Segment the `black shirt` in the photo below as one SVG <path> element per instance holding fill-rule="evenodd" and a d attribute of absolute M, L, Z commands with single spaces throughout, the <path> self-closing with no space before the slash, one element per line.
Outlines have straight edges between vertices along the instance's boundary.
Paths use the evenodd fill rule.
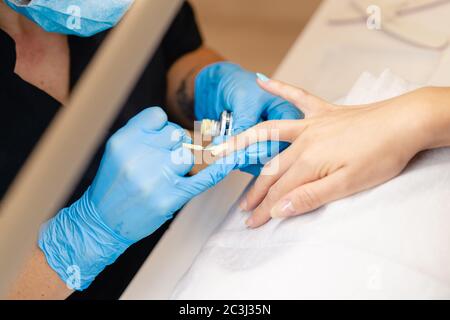
<path fill-rule="evenodd" d="M 14 73 L 16 57 L 14 41 L 0 29 L 0 102 L 2 114 L 0 118 L 0 196 L 2 197 L 46 128 L 60 108 L 60 103 L 44 92 L 23 80 Z M 128 120 L 146 107 L 165 105 L 167 72 L 175 61 L 182 56 L 200 47 L 202 41 L 191 6 L 185 3 L 166 34 L 153 57 L 143 72 L 141 77 L 111 128 L 109 136 L 125 124 Z M 88 289 L 81 293 L 75 293 L 71 298 L 89 298 L 112 299 L 119 297 L 165 229 L 164 227 L 151 236 L 134 245 L 100 275 Z M 85 39 L 69 35 L 68 40 L 70 52 L 70 87 L 73 88 L 107 34 L 103 33 Z M 80 183 L 67 203 L 71 203 L 79 198 L 91 183 L 96 173 L 103 151 L 105 140 L 100 146 L 84 175 L 80 179 Z"/>

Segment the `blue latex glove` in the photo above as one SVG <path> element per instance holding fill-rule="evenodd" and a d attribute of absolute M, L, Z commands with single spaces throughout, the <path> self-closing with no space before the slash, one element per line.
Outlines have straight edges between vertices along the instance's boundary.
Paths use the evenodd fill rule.
<path fill-rule="evenodd" d="M 54 32 L 69 35 L 74 35 L 86 37 L 93 35 L 116 25 L 130 7 L 134 0 L 36 0 L 32 0 L 29 2 L 22 0 L 3 0 L 7 5 L 17 12 L 25 16 L 32 21 L 48 32 Z"/>
<path fill-rule="evenodd" d="M 300 119 L 304 117 L 300 110 L 288 102 L 265 91 L 258 86 L 255 74 L 247 71 L 235 64 L 227 62 L 220 62 L 208 66 L 201 71 L 196 78 L 195 91 L 195 115 L 197 119 L 219 119 L 222 112 L 226 110 L 233 113 L 233 134 L 239 133 L 265 120 Z M 260 143 L 251 147 L 247 152 L 248 160 L 238 168 L 257 176 L 265 162 L 286 148 L 289 144 L 283 143 Z M 219 143 L 222 139 L 215 139 L 214 144 Z"/>
<path fill-rule="evenodd" d="M 42 226 L 39 239 L 39 246 L 45 254 L 49 264 L 70 287 L 78 290 L 86 288 L 105 267 L 110 264 L 132 244 L 154 232 L 190 199 L 216 184 L 235 168 L 238 161 L 234 159 L 212 165 L 193 177 L 185 177 L 194 164 L 192 152 L 180 146 L 184 142 L 190 142 L 184 131 L 178 126 L 168 122 L 166 114 L 159 108 L 149 108 L 137 115 L 109 139 L 100 167 L 92 185 L 79 200 L 69 207 L 61 210 L 57 215 Z"/>

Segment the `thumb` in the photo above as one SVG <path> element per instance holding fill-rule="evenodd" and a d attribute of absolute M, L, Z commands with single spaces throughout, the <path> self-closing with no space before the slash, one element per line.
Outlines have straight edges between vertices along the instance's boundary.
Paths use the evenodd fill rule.
<path fill-rule="evenodd" d="M 311 117 L 316 116 L 323 113 L 331 111 L 334 107 L 333 105 L 311 94 L 304 90 L 280 81 L 269 79 L 268 78 L 263 80 L 258 79 L 258 83 L 263 89 L 272 94 L 280 97 L 292 103 L 305 114 L 305 117 Z"/>
<path fill-rule="evenodd" d="M 240 151 L 220 159 L 215 162 L 195 175 L 193 176 L 181 178 L 181 182 L 178 186 L 192 197 L 194 197 L 218 184 L 234 170 L 238 168 L 245 160 L 245 151 Z"/>
<path fill-rule="evenodd" d="M 129 120 L 127 126 L 133 127 L 148 131 L 158 131 L 165 127 L 168 121 L 167 115 L 162 108 L 158 107 L 152 107 L 145 109 Z"/>
<path fill-rule="evenodd" d="M 348 181 L 348 176 L 345 171 L 342 169 L 334 173 L 319 180 L 305 184 L 293 190 L 277 202 L 270 212 L 272 218 L 283 218 L 295 216 L 310 212 L 321 207 L 330 202 L 343 198 L 352 194 L 352 190 L 342 186 L 349 185 L 343 181 Z"/>

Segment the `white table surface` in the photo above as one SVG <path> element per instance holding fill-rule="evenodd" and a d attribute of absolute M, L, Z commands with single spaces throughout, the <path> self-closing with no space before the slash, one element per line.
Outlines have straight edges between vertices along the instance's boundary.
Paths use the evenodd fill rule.
<path fill-rule="evenodd" d="M 388 67 L 398 75 L 408 80 L 419 83 L 431 83 L 435 85 L 450 85 L 450 50 L 436 51 L 417 47 L 394 38 L 380 31 L 372 31 L 367 29 L 365 24 L 359 23 L 338 26 L 329 24 L 329 18 L 349 8 L 346 0 L 325 0 L 314 15 L 307 27 L 299 37 L 280 66 L 275 77 L 302 87 L 328 100 L 335 100 L 345 95 L 362 72 L 368 71 L 377 75 Z M 207 239 L 224 218 L 230 207 L 241 195 L 251 178 L 244 174 L 236 172 L 229 176 L 224 182 L 193 200 L 182 210 L 144 264 L 120 299 L 167 299 L 179 280 L 187 270 Z M 402 18 L 411 19 L 432 29 L 443 31 L 447 30 L 450 37 L 450 2 L 441 6 Z"/>

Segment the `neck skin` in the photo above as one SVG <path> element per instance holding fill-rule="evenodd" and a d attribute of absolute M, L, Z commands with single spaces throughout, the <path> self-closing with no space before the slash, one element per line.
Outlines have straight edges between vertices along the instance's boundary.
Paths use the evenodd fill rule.
<path fill-rule="evenodd" d="M 9 7 L 1 0 L 0 1 L 0 28 L 8 34 L 16 43 L 28 38 L 35 37 L 39 35 L 42 35 L 46 32 L 24 16 L 16 12 Z"/>
<path fill-rule="evenodd" d="M 5 4 L 3 0 L 0 0 L 0 28 L 10 36 L 15 43 L 16 61 L 14 72 L 25 81 L 40 89 L 53 97 L 60 102 L 64 103 L 68 97 L 69 92 L 70 66 L 70 55 L 67 37 L 60 34 L 47 32 L 39 26 L 24 16 L 18 13 Z"/>

